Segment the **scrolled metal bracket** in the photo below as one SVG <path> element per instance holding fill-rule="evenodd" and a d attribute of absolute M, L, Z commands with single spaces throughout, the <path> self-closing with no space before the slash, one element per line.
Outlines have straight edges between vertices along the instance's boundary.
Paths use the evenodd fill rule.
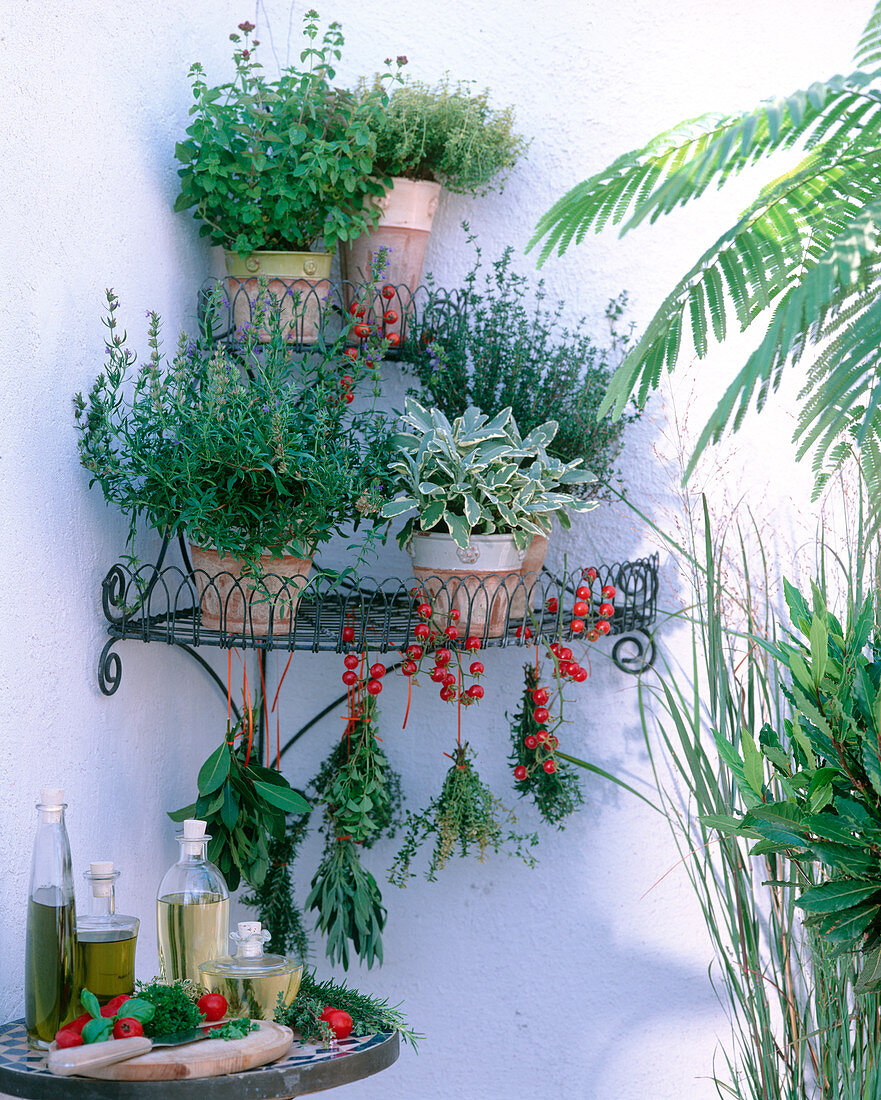
<path fill-rule="evenodd" d="M 118 653 L 110 651 L 119 639 L 115 637 L 111 637 L 104 646 L 100 655 L 98 663 L 98 679 L 101 692 L 107 696 L 114 694 L 120 684 L 122 675 L 121 660 Z"/>
<path fill-rule="evenodd" d="M 612 650 L 612 660 L 618 669 L 632 675 L 640 675 L 652 667 L 656 656 L 656 648 L 653 638 L 647 632 L 640 629 L 635 628 L 617 638 Z"/>

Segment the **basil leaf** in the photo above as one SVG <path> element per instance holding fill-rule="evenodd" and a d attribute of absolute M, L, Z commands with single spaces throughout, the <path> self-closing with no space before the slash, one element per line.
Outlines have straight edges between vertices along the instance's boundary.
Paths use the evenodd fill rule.
<path fill-rule="evenodd" d="M 83 989 L 80 995 L 81 1002 L 86 1011 L 95 1019 L 101 1019 L 100 1005 L 95 995 L 86 989 Z"/>
<path fill-rule="evenodd" d="M 89 1020 L 84 1026 L 82 1032 L 83 1041 L 87 1044 L 103 1041 L 108 1039 L 112 1033 L 113 1023 L 112 1019 L 108 1018 L 99 1017 Z"/>
<path fill-rule="evenodd" d="M 155 1014 L 156 1008 L 152 1003 L 140 998 L 131 998 L 123 1003 L 116 1018 L 134 1018 L 143 1024 L 151 1020 Z"/>

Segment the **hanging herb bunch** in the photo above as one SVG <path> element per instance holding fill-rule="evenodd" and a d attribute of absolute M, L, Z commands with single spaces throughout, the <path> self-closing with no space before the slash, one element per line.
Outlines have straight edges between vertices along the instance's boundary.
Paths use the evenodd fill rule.
<path fill-rule="evenodd" d="M 316 928 L 326 936 L 326 957 L 348 969 L 350 947 L 369 968 L 376 962 L 382 963 L 382 932 L 387 918 L 380 890 L 373 875 L 361 865 L 360 852 L 382 835 L 394 835 L 401 803 L 401 778 L 391 769 L 376 732 L 376 697 L 366 689 L 363 678 L 349 690 L 349 710 L 345 733 L 310 785 L 316 799 L 323 801 L 326 821 L 326 839 L 323 857 L 313 879 L 306 906 L 317 913 Z"/>
<path fill-rule="evenodd" d="M 521 859 L 531 867 L 537 862 L 528 850 L 539 842 L 536 834 L 519 835 L 509 827 L 516 823 L 515 815 L 500 802 L 479 776 L 472 763 L 473 755 L 467 742 L 458 742 L 450 756 L 452 763 L 446 775 L 440 794 L 420 813 L 408 812 L 405 839 L 389 873 L 389 882 L 405 888 L 408 879 L 415 876 L 410 867 L 419 850 L 430 837 L 434 837 L 434 846 L 426 877 L 428 881 L 436 881 L 437 874 L 457 852 L 464 858 L 476 847 L 478 860 L 482 862 L 489 850 L 497 852 L 505 850 Z"/>
<path fill-rule="evenodd" d="M 547 704 L 550 700 L 549 690 L 541 685 L 537 665 L 527 664 L 525 668 L 525 685 L 521 705 L 511 724 L 512 745 L 509 758 L 514 766 L 515 789 L 521 797 L 530 796 L 545 822 L 563 829 L 563 820 L 583 805 L 583 795 L 579 781 L 570 764 L 559 754 L 559 736 L 545 728 L 549 723 Z M 558 677 L 561 659 L 555 656 L 554 672 Z M 536 711 L 544 721 L 540 723 L 536 717 Z"/>
<path fill-rule="evenodd" d="M 270 932 L 273 953 L 283 955 L 293 954 L 303 960 L 309 955 L 309 941 L 303 914 L 294 899 L 292 870 L 300 848 L 308 833 L 309 812 L 288 816 L 285 834 L 282 838 L 272 837 L 269 846 L 269 868 L 262 884 L 241 900 L 246 905 L 256 907 L 263 927 Z"/>

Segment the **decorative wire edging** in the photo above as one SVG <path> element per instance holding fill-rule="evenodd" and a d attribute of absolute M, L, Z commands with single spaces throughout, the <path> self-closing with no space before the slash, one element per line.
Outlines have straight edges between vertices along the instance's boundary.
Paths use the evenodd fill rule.
<path fill-rule="evenodd" d="M 586 582 L 582 568 L 558 577 L 546 572 L 515 575 L 502 582 L 474 574 L 453 580 L 349 579 L 316 572 L 307 581 L 268 574 L 259 583 L 224 572 L 212 576 L 198 570 L 146 565 L 134 570 L 117 562 L 102 582 L 102 602 L 110 636 L 99 658 L 99 683 L 103 694 L 114 694 L 121 680 L 121 660 L 112 647 L 120 640 L 158 641 L 192 650 L 201 646 L 268 650 L 344 652 L 348 650 L 399 651 L 416 641 L 414 628 L 420 621 L 414 589 L 430 590 L 430 598 L 439 612 L 452 605 L 459 610 L 459 639 L 476 634 L 484 647 L 504 647 L 559 639 L 584 640 L 586 632 L 574 634 L 571 628 L 576 589 Z M 595 618 L 602 586 L 612 584 L 617 590 L 608 635 L 616 638 L 611 657 L 621 670 L 637 675 L 652 665 L 656 651 L 648 631 L 657 616 L 658 554 L 647 558 L 597 568 L 591 614 L 585 618 L 588 629 Z"/>
<path fill-rule="evenodd" d="M 408 285 L 387 283 L 376 286 L 368 295 L 362 283 L 269 276 L 267 282 L 268 295 L 277 297 L 282 306 L 281 318 L 291 347 L 305 350 L 314 345 L 319 333 L 329 342 L 334 341 L 341 331 L 351 303 L 357 300 L 365 309 L 364 322 L 382 325 L 383 333 L 397 339 L 397 344 L 388 348 L 384 358 L 400 358 L 409 330 L 414 325 L 427 343 L 434 328 L 448 326 L 450 318 L 461 315 L 465 308 L 463 291 L 449 291 L 422 285 L 411 291 Z M 200 323 L 204 325 L 208 315 L 208 304 L 219 289 L 219 307 L 213 315 L 211 336 L 218 341 L 233 340 L 242 333 L 243 327 L 252 323 L 258 292 L 257 279 L 229 277 L 206 280 L 199 292 L 198 313 Z M 382 321 L 389 309 L 398 315 L 392 324 Z M 382 287 L 389 287 L 393 293 L 388 298 L 382 294 Z"/>

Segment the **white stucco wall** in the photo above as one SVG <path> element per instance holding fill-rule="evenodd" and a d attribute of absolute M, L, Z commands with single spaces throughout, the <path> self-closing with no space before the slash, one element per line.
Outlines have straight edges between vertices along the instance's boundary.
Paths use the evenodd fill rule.
<path fill-rule="evenodd" d="M 246 17 L 284 56 L 289 0 L 181 0 L 161 7 L 66 0 L 45 4 L 7 3 L 0 22 L 11 100 L 1 136 L 8 274 L 0 305 L 2 544 L 0 550 L 4 764 L 0 778 L 0 1020 L 22 1015 L 23 919 L 35 799 L 41 784 L 65 785 L 77 878 L 91 858 L 113 858 L 121 868 L 120 907 L 143 916 L 138 973 L 155 970 L 153 906 L 156 886 L 175 850 L 165 812 L 190 800 L 198 765 L 216 743 L 224 718 L 218 695 L 188 657 L 158 644 L 123 643 L 123 685 L 110 700 L 99 693 L 95 666 L 103 642 L 100 579 L 122 550 L 125 524 L 91 491 L 77 461 L 69 398 L 89 385 L 103 362 L 103 288 L 119 293 L 125 326 L 143 349 L 147 308 L 161 312 L 169 339 L 193 316 L 196 287 L 214 263 L 189 216 L 170 213 L 177 185 L 172 147 L 187 123 L 189 63 L 200 59 L 213 79 L 229 73 L 229 32 Z M 450 865 L 435 886 L 416 879 L 404 893 L 387 886 L 386 966 L 349 975 L 351 982 L 401 1001 L 425 1041 L 381 1077 L 346 1089 L 351 1100 L 437 1100 L 449 1096 L 503 1100 L 704 1100 L 716 1094 L 708 1079 L 725 1020 L 707 981 L 708 953 L 699 915 L 683 877 L 673 874 L 645 895 L 677 858 L 664 830 L 644 805 L 587 776 L 587 808 L 560 834 L 543 828 L 540 866 L 532 872 L 502 858 Z M 499 104 L 514 103 L 531 148 L 501 197 L 443 198 L 427 262 L 442 285 L 456 285 L 471 263 L 458 223 L 467 217 L 491 260 L 508 242 L 521 250 L 539 216 L 566 188 L 669 125 L 708 109 L 732 110 L 845 69 L 870 5 L 866 2 L 717 1 L 573 0 L 406 0 L 396 8 L 338 0 L 321 15 L 341 20 L 348 41 L 341 79 L 371 73 L 385 55 L 408 54 L 412 75 L 432 81 L 444 72 L 489 86 Z M 594 238 L 544 269 L 551 298 L 566 298 L 571 319 L 586 315 L 599 336 L 604 303 L 621 289 L 630 290 L 634 320 L 643 325 L 670 286 L 750 193 L 740 186 L 628 239 Z M 748 492 L 779 537 L 784 559 L 811 531 L 807 473 L 792 474 L 785 442 L 791 413 L 760 421 L 724 468 L 731 500 Z M 573 711 L 573 750 L 639 784 L 648 782 L 632 681 L 599 657 Z M 384 741 L 414 807 L 425 804 L 439 786 L 454 733 L 451 711 L 426 690 L 404 734 L 397 733 L 406 695 L 397 681 L 381 695 Z M 631 438 L 622 464 L 634 500 L 663 526 L 671 521 L 677 495 L 670 474 L 670 404 L 656 401 Z M 508 652 L 488 655 L 487 698 L 467 719 L 483 777 L 502 792 L 508 782 L 506 709 L 520 685 L 520 657 Z M 656 548 L 650 532 L 621 510 L 607 506 L 557 546 L 588 561 L 639 556 Z M 290 725 L 338 695 L 341 663 L 332 656 L 301 656 L 286 684 L 283 705 Z M 678 386 L 677 409 L 709 407 L 737 347 L 699 367 L 696 386 Z M 313 774 L 338 728 L 332 722 L 311 733 L 287 770 L 300 783 Z M 302 859 L 299 888 L 303 898 L 318 854 L 313 842 Z M 365 860 L 379 876 L 395 849 L 378 844 Z M 393 572 L 400 560 L 391 551 L 375 572 Z"/>

